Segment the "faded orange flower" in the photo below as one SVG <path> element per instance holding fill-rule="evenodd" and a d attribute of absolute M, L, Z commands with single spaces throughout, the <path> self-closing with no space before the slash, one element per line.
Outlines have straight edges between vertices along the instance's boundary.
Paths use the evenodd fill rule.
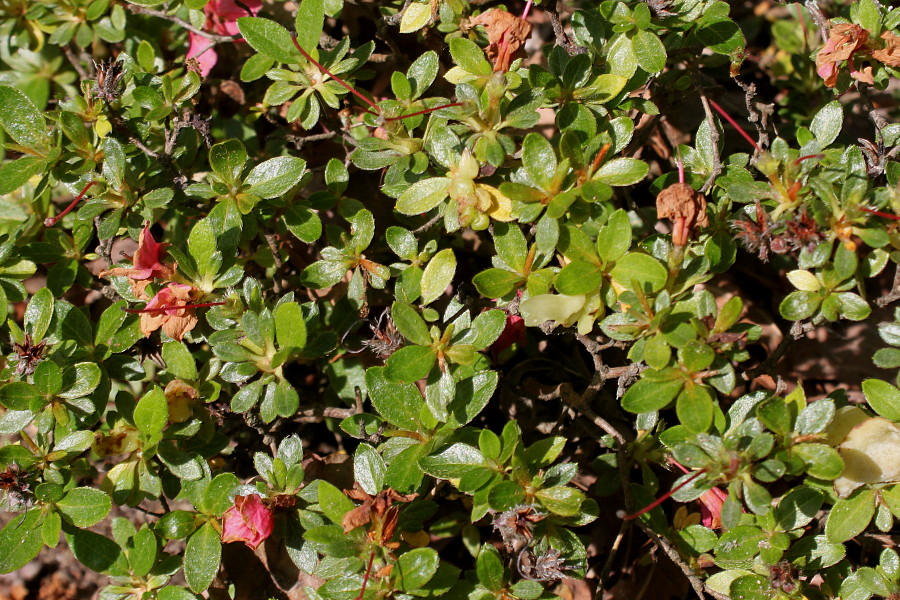
<path fill-rule="evenodd" d="M 185 284 L 171 283 L 156 294 L 147 304 L 145 308 L 140 310 L 140 330 L 146 337 L 161 328 L 172 339 L 179 340 L 196 326 L 198 319 L 192 303 L 202 296 L 202 292 L 193 286 Z"/>
<path fill-rule="evenodd" d="M 881 37 L 885 42 L 885 48 L 872 51 L 872 57 L 890 67 L 900 67 L 900 37 L 889 31 L 882 33 Z"/>
<path fill-rule="evenodd" d="M 816 57 L 817 72 L 823 79 L 827 87 L 835 87 L 838 78 L 839 64 L 846 60 L 852 60 L 853 54 L 864 47 L 868 39 L 868 31 L 857 25 L 850 23 L 834 24 L 830 31 L 829 38 Z M 851 63 L 851 72 L 854 70 Z"/>
<path fill-rule="evenodd" d="M 190 419 L 193 413 L 193 408 L 199 397 L 198 391 L 178 378 L 169 382 L 166 386 L 164 392 L 168 406 L 169 416 L 169 422 L 174 423 L 182 423 Z"/>

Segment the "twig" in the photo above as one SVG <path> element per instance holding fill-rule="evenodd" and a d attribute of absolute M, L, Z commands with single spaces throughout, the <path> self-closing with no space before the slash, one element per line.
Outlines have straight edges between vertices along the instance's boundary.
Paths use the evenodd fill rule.
<path fill-rule="evenodd" d="M 393 26 L 399 25 L 402 19 L 405 12 L 413 0 L 405 0 L 403 5 L 401 9 L 394 15 L 388 16 L 383 17 L 382 21 L 387 24 Z"/>
<path fill-rule="evenodd" d="M 749 115 L 748 119 L 756 127 L 758 135 L 758 145 L 762 148 L 767 148 L 769 144 L 769 135 L 766 129 L 768 118 L 772 113 L 775 105 L 771 104 L 763 105 L 763 110 L 759 110 L 758 105 L 755 101 L 756 91 L 756 85 L 753 83 L 745 83 L 738 76 L 733 79 L 743 90 L 745 94 L 745 102 Z"/>
<path fill-rule="evenodd" d="M 423 225 L 412 231 L 413 235 L 418 235 L 427 231 L 439 223 L 443 219 L 443 215 L 438 214 Z"/>
<path fill-rule="evenodd" d="M 174 23 L 195 34 L 205 38 L 215 43 L 232 42 L 242 37 L 238 35 L 233 36 L 214 34 L 195 27 L 190 23 L 174 15 L 170 15 L 164 12 L 145 7 L 130 4 L 126 4 L 126 8 L 136 14 L 143 14 L 160 18 Z"/>
<path fill-rule="evenodd" d="M 717 593 L 705 587 L 696 574 L 665 538 L 661 537 L 642 521 L 635 521 L 644 532 L 668 557 L 674 563 L 678 566 L 689 581 L 690 585 L 701 600 L 705 600 L 705 592 L 720 600 L 727 600 L 728 597 Z"/>
<path fill-rule="evenodd" d="M 67 43 L 66 45 L 62 46 L 63 51 L 67 59 L 79 75 L 80 80 L 84 81 L 91 78 L 85 70 L 80 61 L 75 55 Z"/>
<path fill-rule="evenodd" d="M 701 193 L 707 193 L 711 188 L 715 180 L 722 171 L 721 159 L 719 153 L 719 135 L 716 123 L 709 101 L 704 92 L 701 86 L 697 87 L 704 110 L 705 116 L 710 132 L 710 140 L 712 148 L 712 170 L 708 178 L 700 190 Z"/>
<path fill-rule="evenodd" d="M 265 233 L 264 238 L 272 254 L 274 263 L 276 270 L 275 276 L 273 276 L 273 291 L 276 295 L 281 293 L 281 287 L 278 274 L 283 268 L 283 262 L 281 258 L 276 239 L 276 234 L 272 233 Z"/>
<path fill-rule="evenodd" d="M 548 11 L 555 37 L 557 46 L 561 46 L 570 56 L 586 53 L 588 49 L 573 42 L 566 33 L 561 23 L 559 14 L 564 6 L 563 1 L 558 0 L 554 11 Z"/>
<path fill-rule="evenodd" d="M 812 18 L 818 29 L 822 41 L 824 42 L 828 39 L 830 26 L 828 21 L 823 14 L 817 0 L 805 0 L 804 5 L 810 13 Z"/>
<path fill-rule="evenodd" d="M 880 307 L 884 307 L 899 299 L 900 299 L 900 264 L 898 264 L 896 268 L 894 279 L 892 284 L 892 288 L 889 293 L 875 300 L 876 305 Z"/>
<path fill-rule="evenodd" d="M 595 600 L 602 600 L 605 593 L 605 583 L 612 569 L 613 563 L 625 534 L 627 530 L 633 524 L 629 521 L 622 520 L 620 529 L 609 551 L 607 559 L 599 573 Z"/>
<path fill-rule="evenodd" d="M 336 136 L 338 132 L 335 131 L 325 133 L 315 134 L 307 136 L 298 136 L 290 135 L 286 136 L 286 140 L 294 145 L 295 148 L 299 151 L 306 143 L 311 142 L 322 141 L 330 139 Z"/>
<path fill-rule="evenodd" d="M 325 418 L 329 418 L 344 419 L 357 414 L 356 409 L 329 407 L 313 407 L 315 408 L 302 409 L 297 412 L 294 420 L 300 422 L 318 422 Z"/>

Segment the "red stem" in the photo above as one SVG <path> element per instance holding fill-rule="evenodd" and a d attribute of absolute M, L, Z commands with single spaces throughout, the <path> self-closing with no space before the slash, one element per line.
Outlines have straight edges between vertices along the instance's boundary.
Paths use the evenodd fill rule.
<path fill-rule="evenodd" d="M 44 222 L 45 227 L 52 227 L 60 220 L 73 210 L 75 206 L 79 203 L 89 189 L 98 182 L 96 181 L 91 181 L 85 185 L 85 186 L 77 196 L 61 213 L 54 217 L 48 217 Z"/>
<path fill-rule="evenodd" d="M 374 550 L 370 555 L 366 572 L 363 581 L 360 593 L 355 600 L 362 600 L 369 581 L 374 559 L 375 554 Z"/>
<path fill-rule="evenodd" d="M 683 482 L 654 501 L 637 512 L 632 514 L 627 514 L 621 517 L 624 520 L 632 520 L 655 508 L 677 491 L 695 479 L 702 474 L 706 472 L 706 469 L 701 469 L 693 475 Z"/>
<path fill-rule="evenodd" d="M 385 121 L 392 121 L 404 119 L 425 114 L 436 111 L 441 109 L 459 106 L 463 106 L 463 102 L 456 102 L 435 107 L 404 115 L 396 117 L 385 118 Z"/>
<path fill-rule="evenodd" d="M 137 314 L 163 312 L 170 310 L 176 310 L 209 307 L 224 305 L 226 302 L 212 302 L 210 303 L 203 303 L 189 304 L 178 306 L 167 306 L 139 309 L 134 309 L 122 308 L 123 311 L 130 314 Z"/>
<path fill-rule="evenodd" d="M 713 108 L 733 127 L 738 131 L 738 133 L 754 147 L 756 151 L 761 151 L 761 150 L 756 141 L 751 138 L 726 111 L 714 101 L 710 99 L 708 101 Z"/>
<path fill-rule="evenodd" d="M 877 216 L 894 220 L 900 221 L 900 216 L 895 215 L 863 207 L 860 207 L 861 210 L 867 213 L 872 214 Z"/>
<path fill-rule="evenodd" d="M 533 4 L 533 0 L 528 0 L 527 4 L 526 5 L 520 18 L 523 20 L 526 20 Z"/>
<path fill-rule="evenodd" d="M 322 72 L 329 76 L 334 80 L 377 111 L 378 115 L 382 113 L 378 105 L 352 87 L 343 80 L 332 73 L 320 63 L 314 59 L 300 46 L 295 37 L 292 36 L 292 41 L 295 46 L 305 58 L 315 66 Z"/>

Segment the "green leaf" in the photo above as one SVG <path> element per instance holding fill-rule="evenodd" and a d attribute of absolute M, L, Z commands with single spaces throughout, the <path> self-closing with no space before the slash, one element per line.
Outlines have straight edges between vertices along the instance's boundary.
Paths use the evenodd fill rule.
<path fill-rule="evenodd" d="M 639 414 L 659 410 L 665 407 L 678 395 L 682 388 L 684 382 L 679 379 L 668 381 L 655 381 L 647 379 L 641 379 L 627 390 L 621 400 L 623 409 L 630 412 Z"/>
<path fill-rule="evenodd" d="M 24 517 L 15 516 L 9 520 L 0 533 L 0 548 L 4 548 L 0 555 L 0 574 L 10 573 L 19 569 L 36 557 L 44 545 L 42 534 L 42 512 L 40 508 L 34 508 L 25 513 Z"/>
<path fill-rule="evenodd" d="M 507 315 L 504 311 L 496 309 L 491 309 L 481 313 L 474 319 L 470 328 L 466 335 L 461 341 L 461 343 L 469 343 L 477 351 L 483 350 L 495 342 L 502 334 L 506 326 L 507 320 Z"/>
<path fill-rule="evenodd" d="M 383 418 L 396 427 L 409 431 L 418 431 L 420 427 L 419 415 L 424 404 L 424 400 L 416 385 L 390 382 L 385 376 L 383 367 L 374 367 L 367 370 L 366 375 L 366 385 L 372 403 L 376 410 Z"/>
<path fill-rule="evenodd" d="M 298 43 L 305 51 L 309 53 L 318 46 L 319 39 L 323 29 L 325 12 L 325 8 L 323 0 L 302 0 L 297 9 L 295 20 L 296 39 Z"/>
<path fill-rule="evenodd" d="M 307 243 L 314 243 L 322 234 L 322 224 L 318 215 L 310 209 L 304 206 L 298 205 L 291 205 L 285 212 L 283 217 L 286 228 L 296 237 L 300 240 Z"/>
<path fill-rule="evenodd" d="M 790 531 L 803 527 L 813 519 L 823 504 L 824 498 L 820 491 L 805 487 L 799 487 L 792 490 L 781 499 L 774 511 L 774 515 L 778 528 L 783 531 Z"/>
<path fill-rule="evenodd" d="M 389 357 L 386 363 L 384 374 L 389 381 L 411 383 L 427 377 L 437 359 L 436 352 L 430 347 L 414 345 L 402 347 Z"/>
<path fill-rule="evenodd" d="M 11 410 L 18 411 L 25 411 L 30 410 L 32 405 L 40 406 L 42 398 L 35 387 L 25 382 L 12 382 L 0 387 L 0 404 Z"/>
<path fill-rule="evenodd" d="M 210 522 L 206 522 L 188 539 L 184 554 L 184 572 L 185 578 L 191 590 L 197 593 L 205 591 L 212 582 L 220 566 L 222 549 L 219 534 Z"/>
<path fill-rule="evenodd" d="M 844 463 L 837 451 L 833 448 L 824 444 L 810 444 L 804 443 L 794 446 L 793 451 L 807 463 L 806 473 L 811 476 L 819 479 L 832 480 L 839 477 L 844 467 Z"/>
<path fill-rule="evenodd" d="M 300 182 L 305 172 L 306 163 L 303 159 L 285 156 L 270 159 L 261 163 L 252 169 L 244 180 L 244 184 L 250 186 L 248 192 L 264 199 L 276 198 L 285 194 Z"/>
<path fill-rule="evenodd" d="M 30 300 L 26 309 L 24 318 L 25 324 L 25 331 L 30 334 L 34 343 L 40 342 L 46 333 L 54 312 L 54 298 L 52 293 L 49 288 L 44 287 L 38 290 Z"/>
<path fill-rule="evenodd" d="M 593 293 L 599 289 L 603 279 L 603 273 L 595 264 L 580 260 L 573 260 L 559 272 L 553 286 L 561 293 L 567 295 L 577 295 Z"/>
<path fill-rule="evenodd" d="M 744 37 L 738 25 L 733 21 L 725 17 L 703 19 L 695 34 L 700 43 L 716 53 L 729 55 L 744 47 L 745 43 Z"/>
<path fill-rule="evenodd" d="M 52 143 L 52 139 L 47 130 L 46 119 L 42 113 L 24 93 L 12 87 L 6 86 L 0 86 L 0 105 L 3 109 L 0 113 L 0 125 L 16 143 L 26 148 L 33 150 L 42 156 L 47 154 Z"/>
<path fill-rule="evenodd" d="M 467 38 L 454 38 L 449 41 L 450 52 L 454 62 L 460 67 L 470 73 L 481 76 L 490 76 L 492 71 L 492 67 L 485 58 L 482 49 L 476 44 Z"/>
<path fill-rule="evenodd" d="M 210 165 L 215 173 L 220 177 L 230 186 L 236 185 L 240 180 L 247 157 L 246 149 L 239 139 L 231 139 L 216 144 L 210 149 L 209 156 Z M 245 17 L 239 20 L 248 19 L 252 17 Z"/>
<path fill-rule="evenodd" d="M 424 457 L 419 460 L 420 467 L 429 475 L 444 479 L 457 479 L 474 468 L 487 466 L 486 459 L 477 448 L 461 442 L 453 444 L 436 454 Z"/>
<path fill-rule="evenodd" d="M 676 404 L 676 413 L 681 424 L 693 433 L 705 433 L 712 424 L 715 406 L 709 388 L 696 384 L 686 386 L 678 396 Z"/>
<path fill-rule="evenodd" d="M 27 183 L 31 177 L 45 169 L 47 163 L 43 158 L 31 156 L 24 156 L 6 163 L 0 166 L 0 194 L 8 194 L 18 189 Z"/>
<path fill-rule="evenodd" d="M 329 519 L 334 523 L 340 525 L 345 514 L 356 507 L 354 503 L 342 492 L 337 487 L 323 480 L 318 484 L 318 501 L 323 513 Z"/>
<path fill-rule="evenodd" d="M 838 499 L 834 505 L 828 517 L 825 528 L 825 534 L 828 540 L 835 543 L 845 542 L 859 534 L 869 525 L 875 512 L 876 491 L 869 489 L 858 489 L 846 499 Z"/>
<path fill-rule="evenodd" d="M 566 486 L 558 486 L 544 489 L 542 489 L 536 492 L 535 496 L 546 509 L 555 514 L 562 516 L 573 516 L 577 515 L 585 498 L 584 494 L 578 490 L 574 488 Z"/>
<path fill-rule="evenodd" d="M 386 467 L 384 461 L 381 456 L 373 447 L 365 443 L 361 443 L 358 447 L 354 455 L 354 478 L 360 485 L 365 492 L 371 495 L 375 495 L 382 490 L 384 483 L 384 478 Z"/>
<path fill-rule="evenodd" d="M 296 63 L 300 58 L 293 45 L 291 34 L 282 26 L 268 19 L 247 16 L 237 19 L 238 28 L 242 36 L 253 49 L 282 63 Z M 303 43 L 310 43 L 308 38 L 315 27 L 315 21 L 308 31 L 304 31 Z M 313 48 L 318 42 L 318 32 L 312 43 Z M 308 2 L 316 0 L 304 0 L 304 3 Z"/>
<path fill-rule="evenodd" d="M 795 321 L 808 318 L 814 314 L 818 308 L 821 302 L 821 298 L 816 292 L 800 291 L 789 293 L 781 303 L 779 307 L 780 314 L 786 319 Z"/>
<path fill-rule="evenodd" d="M 422 346 L 429 346 L 432 342 L 427 324 L 413 307 L 407 304 L 400 302 L 393 302 L 391 309 L 391 316 L 398 332 L 413 343 Z"/>
<path fill-rule="evenodd" d="M 498 594 L 503 588 L 505 579 L 503 562 L 497 549 L 490 544 L 483 544 L 476 560 L 476 572 L 479 582 L 490 591 Z"/>
<path fill-rule="evenodd" d="M 134 411 L 134 422 L 139 431 L 145 435 L 148 439 L 153 439 L 160 435 L 166 425 L 168 417 L 168 405 L 164 393 L 158 386 L 155 386 L 139 400 Z"/>
<path fill-rule="evenodd" d="M 605 163 L 596 173 L 592 179 L 606 184 L 612 186 L 626 186 L 635 184 L 645 178 L 649 171 L 649 167 L 647 163 L 638 159 L 628 158 L 618 158 Z"/>
<path fill-rule="evenodd" d="M 121 547 L 115 542 L 107 537 L 85 529 L 75 529 L 65 526 L 64 530 L 67 543 L 75 556 L 85 567 L 99 573 L 115 576 L 122 576 L 127 574 L 127 562 Z"/>
<path fill-rule="evenodd" d="M 422 304 L 426 305 L 438 299 L 451 283 L 456 270 L 456 259 L 452 249 L 448 248 L 436 253 L 425 267 L 421 282 Z"/>
<path fill-rule="evenodd" d="M 616 265 L 610 272 L 610 276 L 627 289 L 633 289 L 633 284 L 637 282 L 645 292 L 655 293 L 665 286 L 668 276 L 666 268 L 657 260 L 649 255 L 636 252 L 629 252 L 616 261 Z"/>
<path fill-rule="evenodd" d="M 875 412 L 889 420 L 896 422 L 900 422 L 900 391 L 894 386 L 884 381 L 876 379 L 867 379 L 862 384 L 862 389 L 868 403 Z"/>
<path fill-rule="evenodd" d="M 407 72 L 407 77 L 412 86 L 411 99 L 419 98 L 430 86 L 433 82 L 438 72 L 439 64 L 439 60 L 437 54 L 433 51 L 429 50 L 418 57 L 410 66 Z"/>
<path fill-rule="evenodd" d="M 106 493 L 94 488 L 81 487 L 70 490 L 56 505 L 60 512 L 74 525 L 78 527 L 90 527 L 101 521 L 109 514 L 112 504 L 110 497 Z"/>
<path fill-rule="evenodd" d="M 810 125 L 810 130 L 814 135 L 820 147 L 825 148 L 834 142 L 841 130 L 843 123 L 843 110 L 839 101 L 835 100 L 830 102 L 817 112 Z"/>
<path fill-rule="evenodd" d="M 96 363 L 90 362 L 82 362 L 68 367 L 62 372 L 63 390 L 57 395 L 61 398 L 70 400 L 87 396 L 91 393 L 99 386 L 102 376 L 102 372 L 100 368 Z"/>
<path fill-rule="evenodd" d="M 665 68 L 667 57 L 665 47 L 659 37 L 653 32 L 646 30 L 638 30 L 633 37 L 634 52 L 639 66 L 645 71 L 652 74 L 658 73 Z"/>
<path fill-rule="evenodd" d="M 178 378 L 186 380 L 197 380 L 198 374 L 195 361 L 190 351 L 184 343 L 180 341 L 175 340 L 163 343 L 162 354 L 168 372 Z"/>
<path fill-rule="evenodd" d="M 398 199 L 396 206 L 397 211 L 406 215 L 414 215 L 426 212 L 438 205 L 448 196 L 451 179 L 443 177 L 433 177 L 416 182 L 402 193 Z"/>
<path fill-rule="evenodd" d="M 284 348 L 293 348 L 299 350 L 305 348 L 307 341 L 307 333 L 306 326 L 301 307 L 297 302 L 283 302 L 276 307 L 274 313 L 276 336 L 279 347 Z"/>
<path fill-rule="evenodd" d="M 397 584 L 399 589 L 413 592 L 418 590 L 432 579 L 437 571 L 440 561 L 437 551 L 431 548 L 417 548 L 401 555 L 397 562 L 398 574 Z"/>
<path fill-rule="evenodd" d="M 512 292 L 524 279 L 520 274 L 502 269 L 496 268 L 490 268 L 475 275 L 472 281 L 479 293 L 483 296 L 493 299 L 501 298 Z"/>
<path fill-rule="evenodd" d="M 400 22 L 399 33 L 403 34 L 412 33 L 426 26 L 431 20 L 432 11 L 430 2 L 414 2 L 406 6 Z"/>
<path fill-rule="evenodd" d="M 604 264 L 614 262 L 623 256 L 631 246 L 632 238 L 632 229 L 628 215 L 625 210 L 619 209 L 611 214 L 606 224 L 600 231 L 597 238 L 597 251 Z"/>

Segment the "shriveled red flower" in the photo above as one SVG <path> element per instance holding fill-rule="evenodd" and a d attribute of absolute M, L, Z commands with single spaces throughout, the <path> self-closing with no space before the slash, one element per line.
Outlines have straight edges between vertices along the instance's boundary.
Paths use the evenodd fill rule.
<path fill-rule="evenodd" d="M 851 60 L 851 71 L 855 71 L 852 66 L 852 58 L 853 54 L 864 47 L 868 39 L 868 31 L 857 25 L 851 23 L 833 24 L 829 33 L 829 38 L 824 46 L 818 53 L 816 58 L 817 72 L 827 87 L 836 87 L 840 62 Z"/>
<path fill-rule="evenodd" d="M 701 523 L 706 527 L 713 529 L 717 529 L 722 527 L 721 516 L 722 508 L 724 503 L 727 498 L 727 493 L 718 487 L 713 487 L 702 495 L 698 500 L 700 503 Z"/>
<path fill-rule="evenodd" d="M 237 35 L 239 31 L 236 21 L 239 17 L 250 16 L 256 16 L 262 6 L 262 0 L 243 0 L 240 5 L 234 0 L 210 0 L 203 9 L 207 20 L 203 30 L 219 35 Z M 187 57 L 196 59 L 200 66 L 200 72 L 203 77 L 207 76 L 217 62 L 217 54 L 215 50 L 215 42 L 192 31 L 189 35 L 189 46 Z"/>
<path fill-rule="evenodd" d="M 223 517 L 222 538 L 222 543 L 243 542 L 250 548 L 255 549 L 272 534 L 274 523 L 274 518 L 272 510 L 266 506 L 259 495 L 254 494 L 246 496 L 235 496 L 234 505 L 225 512 Z"/>
<path fill-rule="evenodd" d="M 193 303 L 202 295 L 201 291 L 193 286 L 185 284 L 171 283 L 156 294 L 147 304 L 145 308 L 140 310 L 140 328 L 145 337 L 161 328 L 172 339 L 179 340 L 196 326 L 198 320 Z"/>
<path fill-rule="evenodd" d="M 130 257 L 133 263 L 133 268 L 117 267 L 101 272 L 99 276 L 121 276 L 129 278 L 132 282 L 132 288 L 137 295 L 142 295 L 145 287 L 154 278 L 169 280 L 174 276 L 176 264 L 166 264 L 162 262 L 165 250 L 170 244 L 156 242 L 148 226 L 145 226 L 140 235 L 137 249 L 133 257 Z"/>
<path fill-rule="evenodd" d="M 470 25 L 484 25 L 487 31 L 490 45 L 486 48 L 487 58 L 493 63 L 495 72 L 507 72 L 516 54 L 524 45 L 531 31 L 531 24 L 523 18 L 518 17 L 506 11 L 496 8 L 487 11 L 469 21 Z"/>

